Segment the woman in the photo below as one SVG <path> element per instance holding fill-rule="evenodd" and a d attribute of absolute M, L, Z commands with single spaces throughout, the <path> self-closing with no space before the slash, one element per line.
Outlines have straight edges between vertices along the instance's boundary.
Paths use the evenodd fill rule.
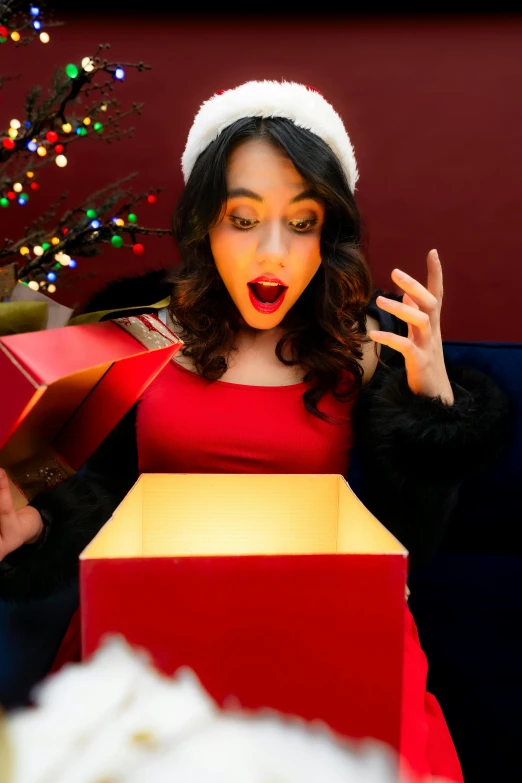
<path fill-rule="evenodd" d="M 415 562 L 432 555 L 445 533 L 461 479 L 495 457 L 503 442 L 507 408 L 506 400 L 489 378 L 467 368 L 446 368 L 442 347 L 440 320 L 443 286 L 441 265 L 435 249 L 427 255 L 427 286 L 396 269 L 391 276 L 403 295 L 372 296 L 371 276 L 361 252 L 361 223 L 353 193 L 358 176 L 352 145 L 339 115 L 316 90 L 295 83 L 251 82 L 217 94 L 203 104 L 190 131 L 182 162 L 186 185 L 174 215 L 174 230 L 183 261 L 173 275 L 170 305 L 158 315 L 186 344 L 77 476 L 40 496 L 19 512 L 13 510 L 4 474 L 0 482 L 0 518 L 1 596 L 14 599 L 51 590 L 76 575 L 78 555 L 133 484 L 139 472 L 347 473 L 353 441 L 359 446 L 362 497 L 367 506 L 404 543 Z M 437 703 L 425 690 L 426 667 L 411 618 L 407 613 L 403 756 L 416 771 L 461 781 L 459 762 Z"/>

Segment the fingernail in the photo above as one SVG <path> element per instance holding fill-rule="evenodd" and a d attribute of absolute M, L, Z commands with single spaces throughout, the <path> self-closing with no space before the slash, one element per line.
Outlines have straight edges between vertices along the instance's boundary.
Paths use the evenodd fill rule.
<path fill-rule="evenodd" d="M 435 248 L 434 250 L 434 257 L 436 261 L 440 262 L 440 258 L 439 257 L 438 252 Z"/>
<path fill-rule="evenodd" d="M 404 280 L 407 279 L 408 276 L 404 273 L 397 269 L 396 268 L 393 272 L 394 276 L 398 279 L 400 280 Z"/>

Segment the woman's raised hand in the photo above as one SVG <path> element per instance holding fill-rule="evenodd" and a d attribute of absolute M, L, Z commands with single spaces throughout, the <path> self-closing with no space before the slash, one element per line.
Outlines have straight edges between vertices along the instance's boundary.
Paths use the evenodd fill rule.
<path fill-rule="evenodd" d="M 445 404 L 454 403 L 454 396 L 445 366 L 440 325 L 440 320 L 443 292 L 442 270 L 437 251 L 432 249 L 427 255 L 428 278 L 426 287 L 397 268 L 392 273 L 392 280 L 405 291 L 402 303 L 380 296 L 376 300 L 376 304 L 382 309 L 395 315 L 408 324 L 408 338 L 388 332 L 371 330 L 368 335 L 375 341 L 403 353 L 409 388 L 416 394 L 421 394 L 431 397 L 440 397 Z"/>
<path fill-rule="evenodd" d="M 36 509 L 30 506 L 25 506 L 19 509 L 15 509 L 6 472 L 0 468 L 0 560 L 24 544 L 36 541 L 42 532 L 44 527 L 41 515 Z"/>

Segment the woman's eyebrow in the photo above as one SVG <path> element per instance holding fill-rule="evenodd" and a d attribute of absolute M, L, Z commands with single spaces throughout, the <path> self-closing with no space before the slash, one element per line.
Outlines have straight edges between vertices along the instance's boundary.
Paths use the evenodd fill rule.
<path fill-rule="evenodd" d="M 263 203 L 264 201 L 262 196 L 249 189 L 240 187 L 230 190 L 227 194 L 227 199 L 238 198 L 248 198 Z M 290 202 L 292 204 L 305 200 L 314 200 L 319 203 L 320 201 L 316 194 L 311 188 L 296 195 Z"/>

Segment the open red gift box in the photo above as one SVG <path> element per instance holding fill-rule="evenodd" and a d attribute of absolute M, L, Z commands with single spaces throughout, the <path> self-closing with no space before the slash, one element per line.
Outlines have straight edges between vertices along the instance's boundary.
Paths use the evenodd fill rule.
<path fill-rule="evenodd" d="M 141 316 L 0 337 L 0 465 L 8 471 L 16 506 L 23 505 L 45 487 L 61 481 L 82 466 L 180 347 L 183 343 L 151 316 Z"/>
<path fill-rule="evenodd" d="M 322 720 L 338 733 L 351 737 L 374 737 L 398 749 L 401 724 L 401 697 L 407 552 L 363 505 L 340 475 L 143 474 L 80 558 L 83 656 L 89 656 L 108 633 L 122 633 L 130 643 L 149 650 L 156 665 L 169 675 L 184 665 L 193 669 L 206 689 L 221 705 L 238 704 L 246 708 L 268 707 L 309 720 Z"/>

